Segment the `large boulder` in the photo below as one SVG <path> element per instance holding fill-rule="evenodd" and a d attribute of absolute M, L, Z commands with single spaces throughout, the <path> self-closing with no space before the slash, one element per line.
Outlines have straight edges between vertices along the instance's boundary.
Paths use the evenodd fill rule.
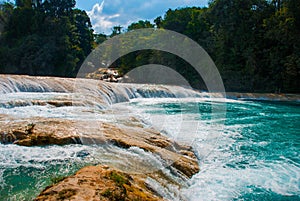
<path fill-rule="evenodd" d="M 111 168 L 107 166 L 89 166 L 80 170 L 74 175 L 64 179 L 58 183 L 51 186 L 45 189 L 34 201 L 49 201 L 66 200 L 73 201 L 84 200 L 88 201 L 92 200 L 97 201 L 129 201 L 133 200 L 154 201 L 162 200 L 164 199 L 148 188 L 143 178 L 139 175 L 130 175 L 119 170 Z"/>

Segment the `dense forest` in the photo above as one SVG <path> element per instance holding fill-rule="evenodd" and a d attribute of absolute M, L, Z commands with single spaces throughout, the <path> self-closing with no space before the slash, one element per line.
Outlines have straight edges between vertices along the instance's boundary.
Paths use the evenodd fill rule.
<path fill-rule="evenodd" d="M 173 10 L 168 10 L 164 16 L 157 17 L 153 23 L 143 20 L 133 23 L 126 28 L 119 26 L 113 26 L 111 35 L 98 34 L 94 33 L 88 16 L 86 12 L 75 8 L 75 0 L 48 0 L 44 1 L 18 0 L 14 3 L 0 3 L 0 73 L 61 76 L 74 77 L 87 55 L 99 44 L 111 37 L 129 31 L 142 28 L 162 28 L 176 31 L 189 37 L 201 45 L 213 59 L 221 74 L 227 91 L 258 92 L 277 92 L 300 93 L 300 0 L 211 0 L 206 8 L 191 7 L 181 8 Z M 121 58 L 114 63 L 112 67 L 118 68 L 120 72 L 125 73 L 137 66 L 152 63 L 166 65 L 174 69 L 185 77 L 193 87 L 203 89 L 205 87 L 201 80 L 187 63 L 174 55 L 164 52 L 150 50 L 134 52 Z"/>
<path fill-rule="evenodd" d="M 0 20 L 3 25 L 3 29 L 1 33 L 0 44 L 0 73 L 28 74 L 31 75 L 42 75 L 61 76 L 74 77 L 87 55 L 91 52 L 94 42 L 94 36 L 90 20 L 86 12 L 78 9 L 74 9 L 75 5 L 75 0 L 56 0 L 46 1 L 16 0 L 15 4 L 7 3 L 0 4 Z"/>

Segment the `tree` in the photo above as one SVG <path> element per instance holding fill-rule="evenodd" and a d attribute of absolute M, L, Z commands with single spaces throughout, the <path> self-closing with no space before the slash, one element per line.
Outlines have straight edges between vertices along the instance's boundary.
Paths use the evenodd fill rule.
<path fill-rule="evenodd" d="M 32 2 L 33 4 L 32 0 L 16 0 L 15 2 L 17 3 L 15 3 L 17 7 L 21 7 L 30 8 L 32 7 Z"/>
<path fill-rule="evenodd" d="M 156 28 L 161 28 L 162 18 L 160 15 L 159 18 L 158 16 L 155 20 L 154 18 L 154 22 L 156 26 Z"/>
<path fill-rule="evenodd" d="M 155 25 L 146 20 L 141 20 L 133 23 L 125 30 L 120 26 L 114 26 L 110 37 L 140 28 L 166 28 L 184 34 L 196 41 L 209 53 L 215 62 L 222 76 L 227 91 L 280 92 L 299 92 L 300 68 L 300 0 L 250 0 L 246 1 L 234 0 L 210 0 L 208 8 L 187 7 L 173 10 L 169 9 L 163 17 L 157 17 L 154 21 Z M 94 35 L 90 20 L 85 12 L 74 8 L 76 0 L 17 0 L 17 6 L 7 3 L 0 3 L 0 73 L 17 73 L 39 75 L 75 76 L 82 62 L 95 46 L 106 40 L 108 36 L 101 34 Z M 165 65 L 174 69 L 190 81 L 192 86 L 199 89 L 205 89 L 205 85 L 193 70 L 189 64 L 174 55 L 158 51 L 151 50 L 133 52 L 117 60 L 112 66 L 119 68 L 120 72 L 125 73 L 129 71 L 134 67 L 151 63 Z M 120 44 L 125 47 L 129 45 L 124 40 L 119 43 L 107 48 L 109 52 L 118 52 Z M 140 40 L 141 44 L 155 36 L 155 30 L 152 35 Z"/>
<path fill-rule="evenodd" d="M 127 31 L 131 31 L 136 29 L 147 28 L 154 28 L 154 25 L 149 22 L 151 21 L 144 20 L 146 21 L 141 20 L 136 23 L 132 23 L 132 24 L 128 26 Z"/>
<path fill-rule="evenodd" d="M 2 4 L 0 4 L 0 36 L 5 26 L 7 26 L 8 20 L 11 16 L 13 12 L 14 7 L 13 4 L 6 2 Z"/>
<path fill-rule="evenodd" d="M 161 27 L 181 33 L 184 33 L 186 29 L 188 24 L 191 20 L 191 13 L 193 9 L 194 8 L 185 8 L 181 9 L 177 9 L 173 10 L 169 9 L 166 13 L 163 20 L 161 24 Z"/>
<path fill-rule="evenodd" d="M 123 27 L 119 25 L 118 26 L 114 26 L 112 29 L 112 34 L 109 36 L 113 37 L 113 36 L 121 34 L 122 29 Z"/>
<path fill-rule="evenodd" d="M 16 2 L 17 6 L 12 8 L 11 15 L 6 21 L 7 21 L 0 39 L 1 48 L 0 49 L 0 61 L 3 61 L 1 67 L 4 72 L 35 75 L 75 76 L 81 64 L 91 51 L 94 45 L 94 40 L 93 31 L 90 20 L 85 11 L 74 9 L 75 4 L 75 0 L 59 0 L 35 1 L 21 0 Z"/>
<path fill-rule="evenodd" d="M 97 45 L 98 45 L 107 40 L 107 35 L 103 34 L 94 34 L 95 42 Z"/>
<path fill-rule="evenodd" d="M 264 21 L 265 35 L 265 40 L 267 40 L 270 45 L 265 48 L 269 51 L 268 59 L 266 65 L 268 65 L 271 70 L 271 74 L 273 78 L 273 91 L 289 91 L 294 92 L 298 91 L 300 82 L 299 83 L 300 73 L 300 44 L 299 46 L 300 41 L 299 37 L 300 33 L 300 25 L 299 21 L 300 5 L 299 1 L 293 0 L 287 0 L 281 2 L 281 6 L 279 10 L 276 10 L 273 15 L 272 15 Z"/>
<path fill-rule="evenodd" d="M 46 0 L 42 5 L 43 8 L 46 13 L 51 16 L 54 17 L 68 16 L 72 14 L 72 11 L 76 4 L 76 1 L 74 0 Z"/>

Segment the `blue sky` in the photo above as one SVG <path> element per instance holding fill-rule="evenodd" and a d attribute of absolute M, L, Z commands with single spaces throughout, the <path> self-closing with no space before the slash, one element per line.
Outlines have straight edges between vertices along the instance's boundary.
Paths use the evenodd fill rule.
<path fill-rule="evenodd" d="M 120 25 L 126 28 L 130 24 L 139 20 L 144 19 L 150 20 L 152 22 L 156 17 L 161 16 L 170 8 L 173 9 L 181 7 L 192 6 L 200 6 L 202 7 L 207 5 L 208 0 L 122 0 L 77 0 L 76 8 L 77 7 L 81 9 L 86 10 L 91 19 L 92 24 L 94 29 L 97 33 L 101 33 L 110 34 L 112 26 Z"/>

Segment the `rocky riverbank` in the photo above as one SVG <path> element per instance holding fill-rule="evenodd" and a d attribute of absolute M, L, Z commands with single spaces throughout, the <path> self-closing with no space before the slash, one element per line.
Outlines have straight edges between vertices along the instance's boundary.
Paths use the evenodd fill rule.
<path fill-rule="evenodd" d="M 248 100 L 267 101 L 285 101 L 289 102 L 291 101 L 293 102 L 300 101 L 300 94 L 288 94 L 264 93 L 245 93 L 231 92 L 227 92 L 226 94 L 226 98 L 233 99 Z"/>
<path fill-rule="evenodd" d="M 142 124 L 139 120 L 132 118 L 128 121 L 116 125 L 105 122 L 98 122 L 70 120 L 42 118 L 22 119 L 17 120 L 12 117 L 6 116 L 0 118 L 10 119 L 10 121 L 0 121 L 0 143 L 7 144 L 13 143 L 22 146 L 43 146 L 56 145 L 79 144 L 108 144 L 125 149 L 129 149 L 132 147 L 137 147 L 147 152 L 151 152 L 165 161 L 166 167 L 180 178 L 184 180 L 190 178 L 200 170 L 195 156 L 191 147 L 175 142 L 153 129 L 149 128 L 144 128 Z M 158 193 L 153 191 L 145 182 L 146 178 L 151 178 L 162 183 L 173 183 L 178 188 L 182 188 L 181 184 L 158 170 L 152 171 L 148 174 L 144 174 L 128 172 L 111 167 L 101 166 L 90 166 L 78 171 L 75 175 L 69 177 L 58 183 L 46 188 L 35 200 L 131 200 L 163 200 Z M 119 179 L 114 178 L 110 175 L 116 175 Z M 118 179 L 122 180 L 121 184 Z"/>

